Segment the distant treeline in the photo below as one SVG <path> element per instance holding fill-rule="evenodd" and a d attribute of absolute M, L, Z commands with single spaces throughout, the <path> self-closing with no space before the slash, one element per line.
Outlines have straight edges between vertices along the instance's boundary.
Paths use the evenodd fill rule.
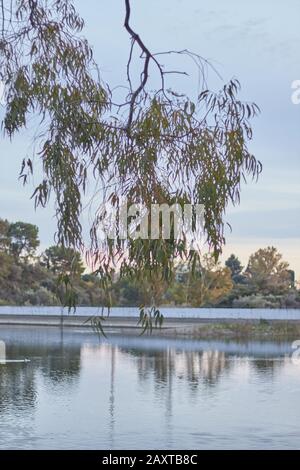
<path fill-rule="evenodd" d="M 250 308 L 300 308 L 300 292 L 295 284 L 295 275 L 275 247 L 266 247 L 251 255 L 245 269 L 235 255 L 231 255 L 223 266 L 215 262 L 211 256 L 205 255 L 200 267 L 192 277 L 185 263 L 178 263 L 172 284 L 168 286 L 158 280 L 157 291 L 160 305 L 189 306 L 197 307 L 208 306 Z M 19 222 L 13 223 L 0 219 L 0 305 L 60 305 L 63 301 L 63 286 L 61 282 L 61 273 L 72 272 L 73 286 L 75 290 L 77 304 L 84 306 L 100 306 L 105 304 L 105 296 L 101 288 L 100 281 L 97 275 L 84 273 L 85 269 L 80 253 L 58 246 L 51 246 L 40 255 L 36 255 L 40 244 L 38 236 L 38 227 L 29 223 Z M 115 306 L 139 306 L 147 303 L 148 287 L 143 282 L 128 278 L 118 279 L 117 272 L 110 290 L 111 303 Z"/>

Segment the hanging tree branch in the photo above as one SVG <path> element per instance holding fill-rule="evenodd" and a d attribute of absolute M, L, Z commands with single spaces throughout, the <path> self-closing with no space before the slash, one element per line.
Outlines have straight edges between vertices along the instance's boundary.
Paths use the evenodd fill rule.
<path fill-rule="evenodd" d="M 141 76 L 142 77 L 140 85 L 138 87 L 131 95 L 129 112 L 127 125 L 127 129 L 129 129 L 132 123 L 135 105 L 138 97 L 145 88 L 149 77 L 149 65 L 151 60 L 154 62 L 158 69 L 161 77 L 162 84 L 162 88 L 164 88 L 164 73 L 162 67 L 158 61 L 146 46 L 139 35 L 132 29 L 129 22 L 130 22 L 131 11 L 130 0 L 125 0 L 126 13 L 125 18 L 124 24 L 125 28 L 131 36 L 132 40 L 132 44 L 128 62 L 127 66 L 127 70 L 129 71 L 132 58 L 132 51 L 135 43 L 137 43 L 141 50 L 141 56 L 144 60 L 144 64 Z M 129 81 L 131 85 L 131 80 L 129 77 Z M 128 72 L 128 78 L 130 75 Z"/>
<path fill-rule="evenodd" d="M 249 150 L 248 144 L 252 137 L 251 119 L 259 113 L 256 104 L 239 101 L 238 96 L 240 85 L 236 79 L 222 85 L 218 92 L 210 91 L 206 85 L 205 68 L 211 65 L 202 57 L 187 50 L 152 53 L 141 37 L 131 26 L 131 0 L 125 0 L 125 14 L 124 27 L 132 39 L 127 66 L 129 93 L 124 103 L 116 105 L 112 90 L 100 80 L 90 44 L 81 35 L 84 23 L 70 0 L 0 0 L 0 79 L 5 85 L 5 101 L 2 131 L 12 139 L 35 116 L 39 116 L 32 155 L 24 155 L 21 177 L 28 182 L 26 167 L 30 174 L 35 172 L 33 158 L 41 160 L 42 178 L 34 189 L 33 198 L 36 206 L 45 206 L 53 195 L 57 220 L 56 243 L 69 247 L 81 248 L 87 244 L 82 235 L 82 199 L 88 185 L 100 181 L 107 190 L 97 193 L 98 202 L 90 228 L 90 253 L 104 286 L 109 284 L 116 258 L 121 266 L 120 276 L 139 276 L 151 285 L 170 283 L 176 258 L 187 257 L 192 265 L 198 253 L 190 253 L 183 242 L 174 238 L 167 240 L 118 240 L 101 244 L 97 234 L 102 219 L 98 208 L 106 201 L 116 208 L 121 197 L 144 204 L 200 203 L 205 205 L 205 230 L 207 243 L 216 257 L 221 253 L 224 242 L 225 211 L 228 204 L 238 204 L 240 197 L 241 183 L 247 176 L 256 178 L 261 170 L 261 165 Z M 186 55 L 194 62 L 204 83 L 195 100 L 177 90 L 169 91 L 165 86 L 166 74 L 186 74 L 186 71 L 165 70 L 158 57 L 169 54 Z M 142 66 L 138 87 L 134 88 L 131 67 L 134 47 L 139 47 Z M 159 73 L 161 87 L 151 92 L 147 90 L 151 63 Z"/>

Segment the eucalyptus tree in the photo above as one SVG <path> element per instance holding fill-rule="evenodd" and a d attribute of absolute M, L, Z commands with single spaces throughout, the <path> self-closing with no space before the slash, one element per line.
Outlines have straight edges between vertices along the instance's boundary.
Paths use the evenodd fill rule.
<path fill-rule="evenodd" d="M 32 224 L 19 221 L 10 224 L 8 233 L 10 240 L 10 251 L 17 261 L 21 258 L 27 260 L 34 256 L 38 247 L 40 243 L 38 236 L 38 227 Z"/>
<path fill-rule="evenodd" d="M 70 274 L 72 273 L 74 277 L 80 278 L 83 273 L 85 269 L 82 262 L 80 254 L 71 248 L 66 248 L 59 246 L 54 245 L 46 249 L 42 259 L 42 264 L 44 264 L 48 270 L 50 270 L 55 274 L 59 274 L 65 272 Z"/>
<path fill-rule="evenodd" d="M 255 104 L 240 101 L 238 97 L 240 85 L 236 79 L 222 85 L 219 91 L 210 91 L 205 81 L 206 69 L 211 65 L 200 56 L 188 50 L 153 52 L 132 26 L 130 0 L 124 0 L 124 25 L 130 41 L 127 68 L 126 90 L 124 99 L 119 100 L 120 94 L 102 80 L 89 43 L 82 35 L 84 22 L 69 0 L 0 0 L 0 79 L 5 85 L 5 106 L 2 127 L 5 134 L 12 138 L 25 127 L 32 115 L 39 118 L 38 129 L 34 136 L 34 154 L 42 163 L 43 175 L 33 192 L 34 204 L 45 207 L 54 196 L 57 221 L 56 240 L 58 244 L 80 250 L 85 244 L 82 233 L 81 215 L 87 183 L 93 179 L 101 182 L 101 191 L 97 192 L 99 210 L 96 214 L 90 228 L 89 257 L 106 287 L 117 264 L 121 275 L 141 276 L 152 285 L 152 281 L 170 282 L 174 271 L 174 262 L 179 257 L 188 259 L 192 270 L 199 257 L 199 252 L 189 250 L 184 240 L 179 240 L 174 236 L 167 240 L 160 238 L 156 240 L 127 239 L 106 240 L 104 247 L 98 238 L 98 230 L 102 220 L 101 203 L 108 202 L 116 208 L 122 198 L 148 206 L 154 203 L 205 204 L 204 226 L 208 245 L 217 259 L 224 243 L 225 209 L 229 203 L 237 204 L 240 199 L 241 182 L 248 177 L 257 178 L 262 166 L 249 151 L 248 144 L 252 137 L 251 120 L 259 111 Z M 180 61 L 184 55 L 194 62 L 202 79 L 202 87 L 195 100 L 172 87 L 173 73 L 186 74 L 185 70 L 167 70 L 163 62 L 166 55 L 174 55 Z M 33 155 L 24 155 L 20 176 L 25 184 L 35 172 Z M 152 76 L 155 72 L 160 83 L 153 91 L 149 78 L 151 69 Z M 136 75 L 132 63 L 139 52 L 140 75 Z"/>

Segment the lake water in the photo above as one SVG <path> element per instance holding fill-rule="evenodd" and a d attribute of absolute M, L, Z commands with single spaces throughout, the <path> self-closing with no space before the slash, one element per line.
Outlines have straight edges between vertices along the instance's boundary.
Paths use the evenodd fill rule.
<path fill-rule="evenodd" d="M 6 343 L 6 360 L 30 359 L 31 363 L 12 363 L 0 364 L 0 449 L 7 449 L 170 449 L 203 449 L 300 448 L 300 366 L 291 361 L 291 343 L 259 342 L 239 343 L 235 342 L 178 340 L 143 337 L 139 338 L 113 336 L 107 341 L 101 341 L 92 333 L 79 329 L 67 329 L 62 333 L 58 328 L 0 327 L 0 339 Z"/>

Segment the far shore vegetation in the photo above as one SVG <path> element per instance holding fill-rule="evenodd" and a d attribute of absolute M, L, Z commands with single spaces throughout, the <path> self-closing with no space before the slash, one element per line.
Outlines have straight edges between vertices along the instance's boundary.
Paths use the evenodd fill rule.
<path fill-rule="evenodd" d="M 224 266 L 214 261 L 209 255 L 204 256 L 202 262 L 195 275 L 191 278 L 189 272 L 184 263 L 177 262 L 175 279 L 170 286 L 158 279 L 156 290 L 160 306 L 189 307 L 269 308 L 300 308 L 300 292 L 295 282 L 295 274 L 289 267 L 275 247 L 267 247 L 259 250 L 250 256 L 247 266 L 243 267 L 238 258 L 233 254 L 227 259 Z M 23 222 L 11 223 L 0 218 L 0 306 L 10 305 L 31 306 L 54 306 L 63 304 L 65 294 L 61 277 L 61 272 L 67 273 L 72 271 L 73 286 L 76 297 L 76 306 L 105 306 L 107 294 L 103 292 L 99 277 L 95 274 L 87 273 L 80 253 L 70 248 L 65 249 L 60 246 L 51 246 L 42 253 L 38 254 L 39 242 L 37 226 Z M 149 286 L 141 280 L 120 278 L 116 270 L 110 290 L 110 301 L 112 306 L 140 306 L 149 303 Z"/>
<path fill-rule="evenodd" d="M 299 338 L 300 332 L 300 322 L 297 320 L 294 321 L 290 320 L 285 321 L 279 320 L 267 320 L 263 319 L 257 320 L 248 320 L 236 319 L 238 320 L 218 321 L 209 321 L 190 328 L 182 328 L 177 330 L 175 336 L 179 338 L 200 339 L 208 339 L 237 340 L 245 341 L 250 339 L 253 340 L 264 341 L 268 340 L 279 341 L 295 340 Z M 167 330 L 163 330 L 162 334 L 167 335 L 169 334 Z M 175 334 L 171 332 L 172 336 Z"/>

